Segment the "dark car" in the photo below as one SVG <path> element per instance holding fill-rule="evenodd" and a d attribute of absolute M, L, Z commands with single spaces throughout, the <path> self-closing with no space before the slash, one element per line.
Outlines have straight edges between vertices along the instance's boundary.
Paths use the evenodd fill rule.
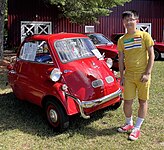
<path fill-rule="evenodd" d="M 111 41 L 115 44 L 117 44 L 118 39 L 125 34 L 123 33 L 113 33 L 111 36 Z"/>
<path fill-rule="evenodd" d="M 118 62 L 118 54 L 117 45 L 115 44 L 109 39 L 102 34 L 100 33 L 87 33 L 86 35 L 90 38 L 95 45 L 96 47 L 100 52 L 102 54 L 106 57 L 104 58 L 111 58 L 113 61 L 113 65 L 112 69 L 116 71 L 120 70 L 119 69 Z"/>
<path fill-rule="evenodd" d="M 154 49 L 155 56 L 155 60 L 157 60 L 161 58 L 164 58 L 164 42 L 155 42 Z"/>

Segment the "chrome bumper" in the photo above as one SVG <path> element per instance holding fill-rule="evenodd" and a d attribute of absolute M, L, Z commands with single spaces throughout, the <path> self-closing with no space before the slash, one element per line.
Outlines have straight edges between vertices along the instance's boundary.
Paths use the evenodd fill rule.
<path fill-rule="evenodd" d="M 89 101 L 79 101 L 81 100 L 67 93 L 66 92 L 66 96 L 68 96 L 72 98 L 78 105 L 80 110 L 81 116 L 86 119 L 90 118 L 90 117 L 89 115 L 85 115 L 84 110 L 82 109 L 87 108 L 91 108 L 104 103 L 109 101 L 117 97 L 122 95 L 122 93 L 121 89 L 119 89 L 113 93 L 110 94 L 101 98 Z"/>

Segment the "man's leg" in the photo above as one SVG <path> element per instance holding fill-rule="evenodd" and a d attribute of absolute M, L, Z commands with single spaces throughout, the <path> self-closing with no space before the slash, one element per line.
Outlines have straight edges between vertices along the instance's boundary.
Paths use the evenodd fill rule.
<path fill-rule="evenodd" d="M 133 100 L 124 100 L 124 104 L 123 107 L 124 113 L 127 119 L 128 118 L 132 117 L 132 108 Z"/>
<path fill-rule="evenodd" d="M 126 118 L 125 125 L 119 128 L 118 129 L 119 132 L 127 132 L 129 130 L 133 129 L 134 125 L 133 127 L 132 109 L 133 100 L 136 96 L 136 85 L 134 81 L 134 74 L 132 73 L 125 73 L 124 88 L 124 99 L 123 110 Z"/>
<path fill-rule="evenodd" d="M 127 132 L 129 130 L 133 129 L 134 126 L 133 125 L 132 110 L 132 108 L 133 100 L 124 100 L 123 110 L 125 115 L 126 119 L 125 125 L 119 128 L 118 129 L 119 132 Z"/>
<path fill-rule="evenodd" d="M 144 83 L 139 81 L 137 85 L 138 90 L 139 106 L 138 113 L 138 117 L 136 123 L 135 128 L 140 129 L 141 126 L 147 113 L 148 106 L 148 102 L 147 101 L 149 98 L 149 94 L 150 80 L 149 81 Z"/>
<path fill-rule="evenodd" d="M 148 105 L 147 100 L 143 100 L 139 99 L 139 104 L 138 117 L 142 118 L 146 118 L 145 117 L 147 114 Z"/>
<path fill-rule="evenodd" d="M 135 128 L 140 129 L 145 117 L 147 113 L 148 105 L 147 100 L 143 100 L 139 99 L 139 103 L 138 116 L 136 123 Z"/>
<path fill-rule="evenodd" d="M 139 99 L 139 103 L 138 116 L 136 123 L 136 124 L 129 137 L 129 139 L 133 140 L 137 140 L 140 135 L 140 129 L 145 117 L 147 113 L 148 105 L 147 100 L 143 100 Z"/>

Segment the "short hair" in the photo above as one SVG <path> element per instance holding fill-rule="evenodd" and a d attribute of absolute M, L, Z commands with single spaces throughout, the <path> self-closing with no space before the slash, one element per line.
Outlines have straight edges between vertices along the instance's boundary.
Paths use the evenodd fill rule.
<path fill-rule="evenodd" d="M 137 11 L 133 10 L 128 10 L 130 11 L 124 11 L 122 14 L 122 19 L 125 19 L 123 18 L 134 16 L 135 19 L 138 19 L 139 17 L 139 15 Z"/>

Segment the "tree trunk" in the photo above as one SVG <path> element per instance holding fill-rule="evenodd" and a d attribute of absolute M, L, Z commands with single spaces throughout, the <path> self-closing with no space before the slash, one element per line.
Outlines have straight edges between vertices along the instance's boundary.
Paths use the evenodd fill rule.
<path fill-rule="evenodd" d="M 3 43 L 4 29 L 4 20 L 5 6 L 5 0 L 0 0 L 0 60 L 4 59 L 3 58 Z"/>

